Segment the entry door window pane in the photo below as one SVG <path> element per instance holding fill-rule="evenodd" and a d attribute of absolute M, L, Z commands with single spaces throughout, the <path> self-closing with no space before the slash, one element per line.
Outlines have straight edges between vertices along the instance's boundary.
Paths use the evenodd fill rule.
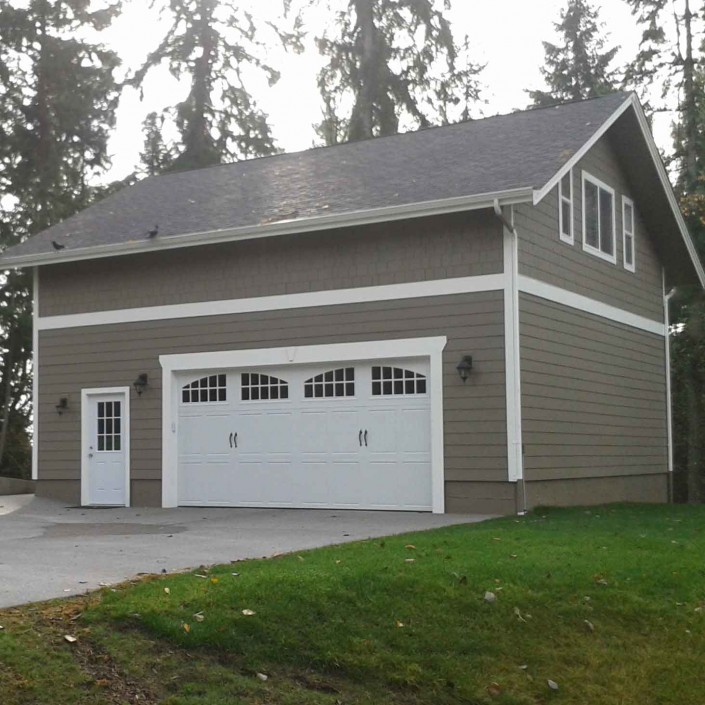
<path fill-rule="evenodd" d="M 121 440 L 122 430 L 121 405 L 120 401 L 97 402 L 97 450 L 102 452 L 121 451 Z"/>

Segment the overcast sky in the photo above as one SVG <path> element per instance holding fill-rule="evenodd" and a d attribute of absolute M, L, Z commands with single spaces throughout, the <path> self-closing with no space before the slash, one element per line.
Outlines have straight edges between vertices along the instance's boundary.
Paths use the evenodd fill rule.
<path fill-rule="evenodd" d="M 474 61 L 488 64 L 480 79 L 486 85 L 483 95 L 487 105 L 478 106 L 477 117 L 506 112 L 528 104 L 526 90 L 543 87 L 540 70 L 544 60 L 542 41 L 556 39 L 553 26 L 567 0 L 454 0 L 450 17 L 457 40 L 468 34 L 472 44 Z M 269 113 L 278 144 L 288 152 L 310 147 L 314 137 L 311 124 L 320 119 L 320 101 L 315 82 L 321 59 L 313 49 L 304 55 L 271 55 L 270 61 L 282 69 L 282 78 L 273 88 L 261 90 L 256 96 L 262 108 Z M 153 73 L 145 89 L 145 101 L 140 101 L 137 91 L 127 88 L 121 102 L 116 133 L 111 143 L 114 165 L 109 177 L 121 178 L 130 173 L 138 161 L 142 144 L 141 123 L 147 112 L 175 104 L 185 97 L 185 87 L 178 84 L 166 71 Z M 149 10 L 147 0 L 139 0 L 127 5 L 125 12 L 107 33 L 107 41 L 121 54 L 127 70 L 140 66 L 149 51 L 157 45 L 165 29 L 155 14 Z M 609 46 L 620 46 L 618 61 L 632 59 L 638 46 L 640 31 L 624 0 L 603 0 L 595 3 L 609 35 Z M 281 0 L 242 0 L 251 5 L 255 14 L 275 12 L 281 5 Z M 657 140 L 662 148 L 669 148 L 667 121 L 657 131 Z"/>

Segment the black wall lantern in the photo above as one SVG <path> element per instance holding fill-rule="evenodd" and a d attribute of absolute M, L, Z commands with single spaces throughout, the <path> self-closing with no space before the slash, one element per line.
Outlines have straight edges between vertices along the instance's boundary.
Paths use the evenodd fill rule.
<path fill-rule="evenodd" d="M 61 415 L 68 410 L 68 397 L 61 397 L 58 403 L 55 408 L 56 408 L 58 414 Z"/>
<path fill-rule="evenodd" d="M 468 355 L 464 355 L 461 360 L 456 367 L 461 380 L 465 383 L 472 369 L 472 356 Z"/>
<path fill-rule="evenodd" d="M 139 397 L 148 385 L 148 377 L 147 373 L 141 373 L 134 382 L 133 385 Z"/>

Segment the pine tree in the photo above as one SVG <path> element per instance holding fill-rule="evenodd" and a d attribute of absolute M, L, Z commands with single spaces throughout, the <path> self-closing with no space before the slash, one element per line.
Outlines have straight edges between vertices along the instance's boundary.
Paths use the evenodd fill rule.
<path fill-rule="evenodd" d="M 547 91 L 542 90 L 528 91 L 534 105 L 543 106 L 598 97 L 613 92 L 616 81 L 615 72 L 611 69 L 618 47 L 605 49 L 606 40 L 602 33 L 602 25 L 599 21 L 598 11 L 586 0 L 568 0 L 567 7 L 561 11 L 560 21 L 553 25 L 560 38 L 559 44 L 543 42 L 545 53 L 545 64 L 541 72 L 548 87 Z"/>
<path fill-rule="evenodd" d="M 277 151 L 267 115 L 260 110 L 247 85 L 247 80 L 255 71 L 265 76 L 270 86 L 278 81 L 280 73 L 265 60 L 267 47 L 261 37 L 266 28 L 271 30 L 275 38 L 298 50 L 300 46 L 296 27 L 289 33 L 274 28 L 257 25 L 252 16 L 237 7 L 235 0 L 167 0 L 161 0 L 161 12 L 170 17 L 170 27 L 162 41 L 131 80 L 132 85 L 141 87 L 147 74 L 156 66 L 165 63 L 176 78 L 186 77 L 190 82 L 190 89 L 186 99 L 167 111 L 167 117 L 176 127 L 180 136 L 180 144 L 160 147 L 163 156 L 171 157 L 171 152 L 177 153 L 167 168 L 173 171 L 219 164 L 226 160 L 268 155 Z M 156 122 L 145 124 L 145 139 L 155 145 Z M 153 163 L 146 165 L 147 171 L 156 167 Z"/>
<path fill-rule="evenodd" d="M 326 144 L 362 139 L 398 133 L 400 125 L 426 127 L 432 124 L 444 124 L 469 116 L 469 106 L 479 100 L 480 91 L 478 77 L 482 67 L 470 61 L 466 52 L 458 49 L 450 26 L 442 11 L 450 8 L 450 0 L 444 0 L 440 10 L 436 0 L 348 0 L 346 10 L 337 13 L 333 30 L 316 39 L 319 52 L 327 58 L 327 64 L 319 74 L 318 83 L 324 106 L 323 120 L 316 130 Z"/>
<path fill-rule="evenodd" d="M 119 9 L 119 4 L 84 0 L 0 0 L 0 187 L 4 196 L 0 203 L 0 246 L 6 247 L 65 218 L 88 204 L 95 193 L 90 181 L 108 166 L 107 139 L 114 122 L 119 89 L 113 74 L 119 62 L 116 54 L 82 37 L 107 27 Z M 31 320 L 31 275 L 27 272 L 6 272 L 1 276 L 0 305 L 0 354 L 2 361 L 0 388 L 0 468 L 11 458 L 15 464 L 27 466 L 28 458 L 18 458 L 18 447 L 26 457 L 30 412 L 32 327 Z"/>

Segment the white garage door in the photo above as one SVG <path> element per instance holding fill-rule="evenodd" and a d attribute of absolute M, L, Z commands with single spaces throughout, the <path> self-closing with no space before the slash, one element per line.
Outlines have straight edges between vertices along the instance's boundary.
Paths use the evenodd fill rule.
<path fill-rule="evenodd" d="M 237 370 L 182 373 L 179 377 L 178 467 L 178 503 L 187 506 L 306 507 L 431 510 L 430 407 L 427 361 L 383 362 Z"/>

